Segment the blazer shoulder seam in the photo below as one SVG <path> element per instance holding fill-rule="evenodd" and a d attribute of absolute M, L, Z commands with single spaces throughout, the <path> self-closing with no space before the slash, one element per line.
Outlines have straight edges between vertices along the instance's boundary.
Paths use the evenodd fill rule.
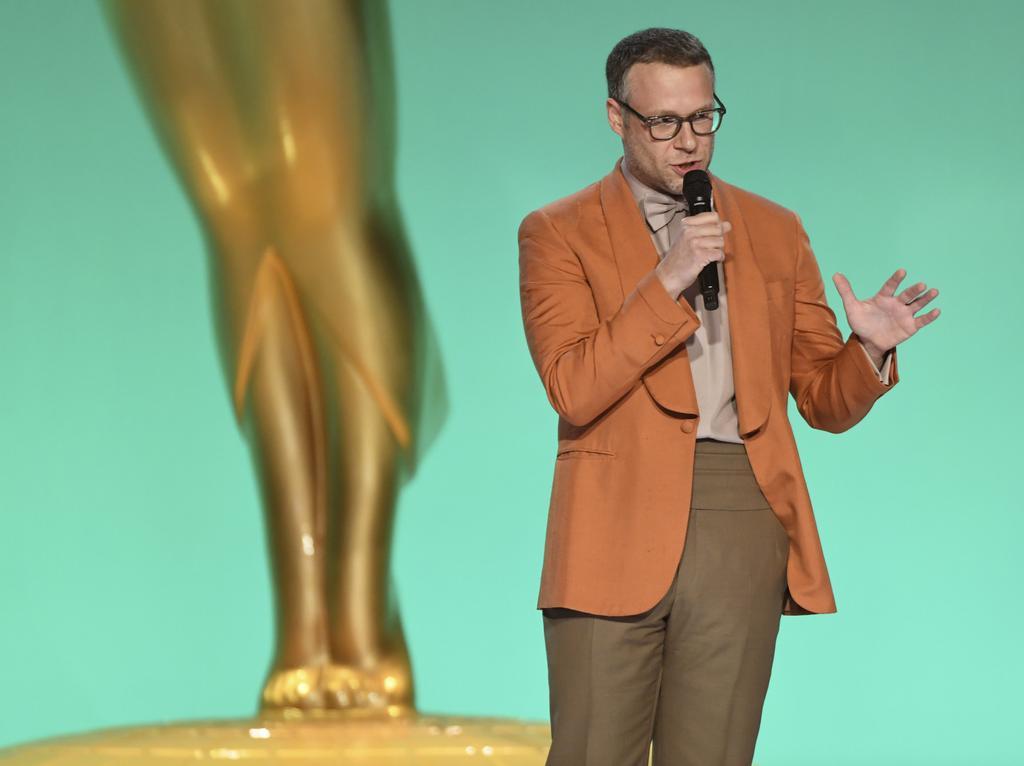
<path fill-rule="evenodd" d="M 722 181 L 736 197 L 747 205 L 757 207 L 759 211 L 785 220 L 796 215 L 795 211 L 781 204 L 762 195 L 739 186 Z"/>
<path fill-rule="evenodd" d="M 538 209 L 563 238 L 566 239 L 566 229 L 571 227 L 573 223 L 580 220 L 584 215 L 583 210 L 586 206 L 591 205 L 599 190 L 599 181 L 596 181 L 573 193 L 545 204 Z"/>

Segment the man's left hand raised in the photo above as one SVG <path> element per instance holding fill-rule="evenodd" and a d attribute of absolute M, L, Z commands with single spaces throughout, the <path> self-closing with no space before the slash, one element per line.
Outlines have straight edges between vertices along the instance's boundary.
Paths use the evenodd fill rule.
<path fill-rule="evenodd" d="M 842 299 L 849 326 L 859 339 L 878 368 L 882 365 L 885 353 L 914 334 L 922 327 L 934 321 L 940 315 L 940 309 L 936 308 L 920 316 L 913 316 L 937 296 L 939 291 L 935 287 L 925 291 L 925 283 L 919 282 L 894 295 L 897 287 L 906 275 L 905 269 L 898 269 L 882 286 L 874 296 L 866 300 L 859 300 L 854 294 L 849 282 L 844 275 L 838 272 L 833 275 L 833 281 Z"/>

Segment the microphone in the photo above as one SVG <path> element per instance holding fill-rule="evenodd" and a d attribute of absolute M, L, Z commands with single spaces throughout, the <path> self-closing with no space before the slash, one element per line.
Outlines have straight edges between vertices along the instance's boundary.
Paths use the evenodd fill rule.
<path fill-rule="evenodd" d="M 698 169 L 689 170 L 684 176 L 683 185 L 683 194 L 686 200 L 690 215 L 712 211 L 711 202 L 712 186 L 708 175 L 704 170 Z M 700 290 L 704 300 L 705 310 L 714 310 L 718 308 L 719 278 L 718 279 L 717 261 L 713 261 L 705 266 L 699 274 Z"/>

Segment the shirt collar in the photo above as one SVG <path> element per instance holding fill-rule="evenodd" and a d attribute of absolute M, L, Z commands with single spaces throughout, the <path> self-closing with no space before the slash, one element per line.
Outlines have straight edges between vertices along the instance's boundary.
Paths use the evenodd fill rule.
<path fill-rule="evenodd" d="M 620 166 L 622 173 L 626 180 L 633 196 L 642 213 L 641 203 L 643 199 L 651 197 L 666 199 L 670 198 L 674 200 L 685 202 L 685 198 L 681 195 L 669 195 L 659 190 L 654 189 L 640 181 L 630 170 L 624 154 Z"/>

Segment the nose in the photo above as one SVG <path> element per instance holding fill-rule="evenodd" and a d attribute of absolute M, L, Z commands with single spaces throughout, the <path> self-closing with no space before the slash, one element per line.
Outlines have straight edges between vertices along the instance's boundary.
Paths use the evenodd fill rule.
<path fill-rule="evenodd" d="M 697 146 L 696 134 L 693 132 L 692 125 L 688 122 L 683 122 L 673 142 L 675 148 L 691 152 L 695 150 Z"/>

